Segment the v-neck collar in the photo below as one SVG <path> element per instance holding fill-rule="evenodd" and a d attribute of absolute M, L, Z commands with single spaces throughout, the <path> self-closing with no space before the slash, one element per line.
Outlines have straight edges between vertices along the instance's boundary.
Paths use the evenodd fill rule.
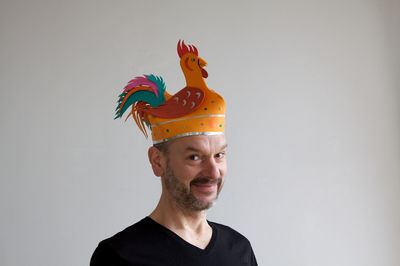
<path fill-rule="evenodd" d="M 205 255 L 209 253 L 213 248 L 215 244 L 217 237 L 218 232 L 217 231 L 213 224 L 207 220 L 207 222 L 212 229 L 212 235 L 210 240 L 206 247 L 202 249 L 188 242 L 171 230 L 155 221 L 151 217 L 147 216 L 146 219 L 159 229 L 161 231 L 165 233 L 170 237 L 185 247 L 195 252 Z"/>

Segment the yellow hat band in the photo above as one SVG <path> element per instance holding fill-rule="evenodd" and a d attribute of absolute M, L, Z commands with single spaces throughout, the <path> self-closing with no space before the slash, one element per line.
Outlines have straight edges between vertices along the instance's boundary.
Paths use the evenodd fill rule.
<path fill-rule="evenodd" d="M 160 141 L 153 141 L 153 144 L 158 144 L 169 141 L 179 138 L 191 136 L 198 136 L 203 135 L 207 136 L 218 135 L 222 135 L 225 133 L 223 132 L 187 132 L 189 133 L 185 133 L 171 137 L 171 138 L 159 140 Z"/>
<path fill-rule="evenodd" d="M 151 124 L 152 134 L 153 143 L 155 144 L 163 142 L 180 137 L 198 135 L 210 135 L 223 134 L 225 127 L 225 114 L 208 114 L 206 115 L 201 115 L 187 116 L 180 118 L 165 121 L 161 121 L 153 124 Z"/>

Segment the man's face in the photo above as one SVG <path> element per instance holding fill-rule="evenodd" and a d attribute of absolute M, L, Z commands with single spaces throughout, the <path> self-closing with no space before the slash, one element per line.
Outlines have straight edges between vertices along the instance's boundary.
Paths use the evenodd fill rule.
<path fill-rule="evenodd" d="M 224 182 L 224 178 L 227 168 L 225 155 L 227 146 L 224 135 L 217 135 L 215 136 L 198 136 L 186 137 L 175 140 L 168 145 L 167 160 L 167 166 L 163 180 L 165 188 L 173 200 L 182 208 L 193 211 L 200 211 L 210 208 L 216 200 Z"/>

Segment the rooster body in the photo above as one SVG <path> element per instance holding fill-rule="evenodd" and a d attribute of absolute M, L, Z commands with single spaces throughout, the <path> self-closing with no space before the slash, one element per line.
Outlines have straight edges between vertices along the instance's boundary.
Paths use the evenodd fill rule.
<path fill-rule="evenodd" d="M 180 64 L 186 80 L 186 86 L 175 94 L 172 95 L 167 92 L 165 84 L 162 78 L 152 74 L 134 78 L 125 87 L 119 96 L 115 119 L 121 117 L 131 106 L 131 113 L 127 116 L 127 120 L 131 114 L 139 128 L 147 138 L 147 133 L 145 125 L 149 127 L 153 130 L 158 125 L 177 119 L 188 116 L 193 117 L 202 117 L 209 108 L 205 106 L 215 102 L 222 97 L 217 94 L 207 87 L 204 79 L 208 77 L 208 74 L 204 68 L 207 64 L 206 61 L 199 57 L 197 48 L 192 45 L 187 46 L 184 42 L 179 41 L 177 49 L 180 60 Z"/>

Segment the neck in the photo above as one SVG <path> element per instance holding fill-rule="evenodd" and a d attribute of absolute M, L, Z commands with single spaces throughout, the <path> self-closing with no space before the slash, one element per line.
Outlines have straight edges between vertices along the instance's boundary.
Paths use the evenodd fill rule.
<path fill-rule="evenodd" d="M 194 76 L 188 77 L 186 74 L 185 77 L 186 83 L 188 87 L 199 88 L 204 88 L 204 89 L 208 88 L 206 83 L 203 77 L 199 76 Z"/>
<path fill-rule="evenodd" d="M 176 204 L 172 199 L 163 193 L 156 208 L 150 215 L 151 218 L 160 224 L 169 229 L 175 232 L 186 230 L 192 231 L 200 233 L 205 230 L 210 229 L 207 220 L 206 211 L 193 211 L 184 209 Z"/>
<path fill-rule="evenodd" d="M 192 211 L 184 210 L 180 207 L 169 197 L 162 193 L 160 200 L 155 210 L 149 215 L 152 219 L 170 230 L 187 242 L 201 249 L 205 249 L 208 245 L 212 237 L 212 229 L 206 219 L 206 211 Z"/>

